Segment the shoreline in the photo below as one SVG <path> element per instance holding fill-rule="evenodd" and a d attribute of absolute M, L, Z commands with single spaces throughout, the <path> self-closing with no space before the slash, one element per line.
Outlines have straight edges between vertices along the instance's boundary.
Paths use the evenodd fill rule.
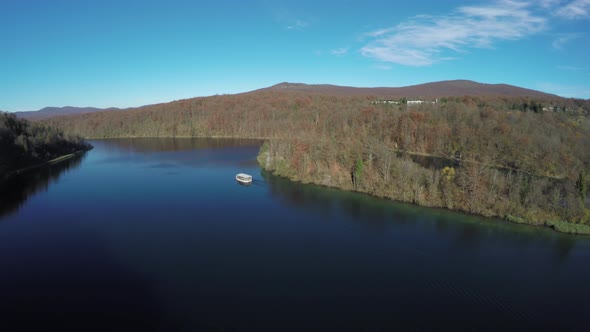
<path fill-rule="evenodd" d="M 446 207 L 432 206 L 412 202 L 393 199 L 389 197 L 376 195 L 367 192 L 355 190 L 349 190 L 336 186 L 331 186 L 311 181 L 304 181 L 277 174 L 274 170 L 267 169 L 258 159 L 260 155 L 260 150 L 256 158 L 261 169 L 275 176 L 281 177 L 295 183 L 311 184 L 323 187 L 330 188 L 347 192 L 354 192 L 363 194 L 378 198 L 386 199 L 394 202 L 405 203 L 428 208 L 438 208 L 450 211 L 458 212 L 489 219 L 497 218 L 512 223 L 527 225 L 533 227 L 542 227 L 549 228 L 557 232 L 575 235 L 590 236 L 590 226 L 582 224 L 576 224 L 558 220 L 546 221 L 539 223 L 533 223 L 526 219 L 509 215 L 505 216 L 489 216 L 456 209 L 450 209 Z M 267 141 L 269 137 L 247 137 L 225 136 L 123 136 L 121 137 L 103 137 L 97 138 L 87 137 L 84 139 L 98 140 L 117 139 L 158 138 L 177 138 L 181 139 L 194 138 L 225 139 L 239 139 Z M 88 151 L 93 148 L 86 150 L 80 150 L 70 154 L 60 156 L 48 161 L 9 172 L 4 177 L 0 179 L 0 183 L 16 175 L 22 174 L 42 167 L 49 166 L 71 159 Z"/>
<path fill-rule="evenodd" d="M 258 153 L 257 158 L 258 163 L 262 170 L 271 174 L 288 180 L 295 183 L 308 184 L 316 185 L 321 187 L 330 188 L 347 192 L 353 192 L 362 194 L 377 198 L 386 199 L 395 202 L 413 205 L 428 208 L 443 209 L 449 211 L 457 212 L 489 219 L 499 219 L 507 222 L 535 227 L 541 227 L 548 228 L 560 233 L 590 237 L 590 225 L 570 223 L 565 221 L 557 220 L 550 220 L 534 223 L 527 219 L 510 215 L 501 216 L 497 215 L 485 215 L 471 212 L 459 209 L 452 209 L 442 206 L 434 206 L 408 201 L 394 199 L 390 197 L 373 194 L 369 192 L 356 190 L 350 190 L 335 186 L 327 185 L 323 183 L 319 183 L 312 180 L 311 181 L 292 178 L 288 176 L 277 174 L 275 170 L 267 168 L 261 160 L 261 152 Z"/>
<path fill-rule="evenodd" d="M 15 176 L 23 174 L 43 167 L 50 166 L 54 165 L 67 160 L 71 159 L 84 153 L 92 149 L 92 148 L 86 150 L 79 150 L 69 154 L 59 156 L 53 159 L 37 164 L 29 166 L 15 170 L 9 172 L 0 179 L 0 183 L 5 181 Z"/>
<path fill-rule="evenodd" d="M 537 228 L 541 227 L 551 229 L 557 232 L 572 235 L 590 237 L 590 226 L 587 225 L 575 224 L 562 221 L 548 221 L 541 223 L 533 224 L 522 218 L 514 217 L 509 215 L 504 217 L 498 216 L 487 216 L 457 209 L 450 209 L 445 207 L 424 205 L 406 201 L 397 200 L 384 196 L 373 195 L 373 194 L 367 192 L 343 189 L 336 186 L 329 186 L 324 184 L 311 181 L 304 182 L 304 181 L 294 179 L 281 175 L 275 173 L 275 171 L 267 169 L 259 164 L 262 170 L 270 174 L 287 180 L 294 183 L 307 184 L 333 189 L 341 191 L 361 194 L 370 196 L 371 197 L 383 199 L 398 203 L 409 204 L 426 208 L 439 209 L 475 216 L 488 219 L 496 219 L 515 224 L 519 224 Z"/>
<path fill-rule="evenodd" d="M 227 136 L 222 135 L 216 136 L 169 136 L 166 135 L 162 136 L 123 136 L 101 137 L 84 137 L 85 140 L 97 140 L 120 139 L 128 139 L 151 138 L 156 138 L 189 139 L 197 138 L 204 139 L 202 138 L 219 139 L 236 139 L 253 140 L 257 140 L 264 141 L 269 139 L 273 139 L 275 138 L 261 137 L 249 137 Z"/>
<path fill-rule="evenodd" d="M 397 202 L 411 204 L 418 206 L 430 208 L 439 208 L 451 211 L 458 212 L 489 219 L 494 218 L 500 219 L 512 223 L 527 225 L 533 227 L 544 227 L 552 229 L 557 232 L 575 235 L 590 236 L 590 225 L 576 224 L 558 220 L 545 221 L 541 223 L 534 223 L 526 219 L 509 215 L 503 216 L 488 216 L 458 209 L 449 209 L 448 207 L 432 206 L 422 204 L 418 204 L 414 202 L 396 200 L 386 196 L 381 196 L 362 191 L 349 190 L 336 186 L 329 186 L 324 184 L 311 181 L 306 182 L 299 180 L 276 174 L 275 171 L 266 168 L 258 159 L 260 155 L 260 150 L 256 157 L 259 165 L 263 170 L 273 175 L 285 178 L 292 182 L 296 182 L 305 184 L 307 183 L 333 189 L 350 192 L 355 192 L 365 194 L 374 197 L 381 198 Z M 92 138 L 88 137 L 85 139 L 92 139 L 101 140 L 105 139 L 146 138 L 177 138 L 181 139 L 194 138 L 227 139 L 241 139 L 267 141 L 274 139 L 267 137 L 247 137 L 225 136 L 124 136 L 122 137 L 112 137 Z M 556 179 L 560 179 L 560 177 L 543 175 L 535 175 Z M 422 155 L 420 154 L 407 151 L 400 152 L 413 155 Z"/>

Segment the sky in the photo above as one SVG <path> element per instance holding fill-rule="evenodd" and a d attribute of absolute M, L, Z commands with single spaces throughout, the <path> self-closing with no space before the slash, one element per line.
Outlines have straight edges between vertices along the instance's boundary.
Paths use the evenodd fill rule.
<path fill-rule="evenodd" d="M 565 96 L 590 99 L 590 0 L 386 1 L 307 1 L 256 0 L 238 1 L 60 0 L 0 0 L 0 110 L 12 112 L 35 110 L 48 106 L 132 107 L 193 97 L 244 92 L 284 82 L 342 85 L 364 87 L 397 87 L 443 80 L 466 79 L 486 83 L 505 83 Z"/>

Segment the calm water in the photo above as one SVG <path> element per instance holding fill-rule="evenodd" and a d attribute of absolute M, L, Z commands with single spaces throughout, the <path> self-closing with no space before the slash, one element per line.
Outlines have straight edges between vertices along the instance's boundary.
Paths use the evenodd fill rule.
<path fill-rule="evenodd" d="M 29 179 L 4 184 L 0 191 L 0 331 L 59 328 L 63 330 L 218 331 L 266 330 L 402 331 L 455 329 L 460 330 L 539 330 L 580 331 L 587 329 L 590 310 L 590 240 L 540 229 L 390 202 L 358 194 L 293 183 L 262 173 L 255 160 L 259 143 L 254 141 L 210 140 L 137 139 L 94 141 L 94 149 L 79 159 L 29 175 Z M 237 184 L 233 176 L 240 171 L 254 175 L 254 183 L 248 187 Z"/>

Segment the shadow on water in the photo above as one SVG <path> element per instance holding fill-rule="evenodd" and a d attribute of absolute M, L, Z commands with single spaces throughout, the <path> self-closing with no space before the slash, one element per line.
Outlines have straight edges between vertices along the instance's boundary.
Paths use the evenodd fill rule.
<path fill-rule="evenodd" d="M 516 224 L 497 219 L 490 219 L 459 212 L 436 208 L 422 207 L 410 204 L 397 202 L 360 193 L 348 192 L 311 184 L 294 183 L 287 179 L 262 171 L 262 175 L 273 194 L 282 198 L 285 203 L 291 206 L 302 209 L 310 209 L 328 218 L 333 217 L 334 211 L 343 210 L 352 221 L 374 231 L 383 232 L 390 230 L 401 229 L 410 230 L 414 232 L 433 232 L 440 236 L 450 238 L 454 247 L 460 250 L 473 250 L 484 246 L 484 242 L 496 242 L 499 238 L 503 242 L 510 243 L 517 247 L 525 248 L 549 242 L 554 249 L 554 258 L 560 262 L 566 261 L 571 250 L 575 248 L 578 241 L 588 242 L 588 237 L 580 237 L 559 233 L 543 227 Z"/>
<path fill-rule="evenodd" d="M 428 321 L 422 330 L 431 330 L 433 326 L 455 326 L 457 330 L 502 330 L 497 327 L 510 327 L 515 330 L 582 330 L 584 316 L 578 308 L 587 308 L 587 296 L 580 293 L 580 279 L 576 276 L 562 277 L 573 268 L 579 276 L 588 275 L 589 270 L 580 264 L 590 246 L 589 238 L 559 233 L 546 228 L 516 224 L 496 219 L 489 219 L 448 210 L 422 207 L 374 197 L 360 193 L 346 192 L 315 185 L 297 183 L 262 172 L 271 193 L 288 206 L 303 210 L 312 210 L 313 214 L 322 216 L 322 221 L 352 223 L 379 235 L 371 238 L 382 247 L 391 247 L 394 254 L 387 259 L 399 261 L 399 281 L 409 291 L 405 309 L 410 317 L 416 317 L 418 312 L 427 313 Z M 540 294 L 553 299 L 551 303 L 536 302 Z M 404 272 L 409 274 L 408 279 L 403 279 Z M 423 324 L 419 319 L 411 324 Z M 335 232 L 342 227 L 333 226 Z"/>
<path fill-rule="evenodd" d="M 65 160 L 56 164 L 42 167 L 8 179 L 4 182 L 0 182 L 0 218 L 15 213 L 24 204 L 29 197 L 42 190 L 46 190 L 50 184 L 56 182 L 65 172 L 78 167 L 86 156 L 86 152 L 70 159 Z"/>
<path fill-rule="evenodd" d="M 150 283 L 145 277 L 121 263 L 107 248 L 108 243 L 87 231 L 80 231 L 80 226 L 71 225 L 72 228 L 78 228 L 77 237 L 61 237 L 58 246 L 53 236 L 59 236 L 59 231 L 31 231 L 28 241 L 13 241 L 5 234 L 0 234 L 0 259 L 2 270 L 0 277 L 0 330 L 5 331 L 40 331 L 44 330 L 67 331 L 162 331 L 162 310 L 159 298 L 154 293 Z M 12 252 L 10 248 L 17 248 L 19 252 Z"/>
<path fill-rule="evenodd" d="M 395 202 L 366 195 L 293 182 L 259 171 L 258 166 L 245 169 L 255 157 L 258 142 L 246 146 L 226 140 L 176 139 L 127 139 L 114 142 L 98 141 L 78 171 L 68 174 L 46 200 L 24 207 L 14 216 L 20 221 L 0 224 L 0 331 L 15 331 L 12 325 L 20 324 L 20 330 L 136 330 L 143 331 L 278 330 L 399 331 L 414 330 L 574 330 L 588 311 L 587 297 L 582 291 L 590 274 L 586 262 L 590 242 L 543 229 Z M 45 170 L 47 178 L 21 196 L 25 199 L 63 176 L 65 170 L 78 166 L 82 159 L 58 166 L 64 170 Z M 233 175 L 242 171 L 255 175 L 250 188 L 240 188 Z M 71 204 L 72 194 L 78 194 L 79 186 L 84 186 L 84 195 Z M 177 178 L 159 176 L 176 172 Z M 42 193 L 28 203 L 36 203 Z"/>

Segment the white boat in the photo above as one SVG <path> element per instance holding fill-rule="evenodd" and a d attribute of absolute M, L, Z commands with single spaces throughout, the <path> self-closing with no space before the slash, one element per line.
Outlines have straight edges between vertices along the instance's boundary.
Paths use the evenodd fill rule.
<path fill-rule="evenodd" d="M 248 184 L 252 182 L 252 176 L 244 173 L 240 173 L 236 175 L 236 179 L 239 183 Z"/>

